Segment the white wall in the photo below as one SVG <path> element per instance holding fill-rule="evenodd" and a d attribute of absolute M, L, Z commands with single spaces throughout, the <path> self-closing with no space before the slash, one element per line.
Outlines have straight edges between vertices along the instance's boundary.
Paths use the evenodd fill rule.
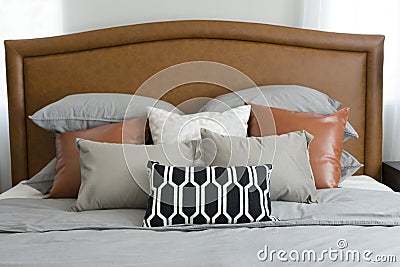
<path fill-rule="evenodd" d="M 171 20 L 200 19 L 228 20 L 267 23 L 280 25 L 295 26 L 301 25 L 303 2 L 302 0 L 205 0 L 198 1 L 188 0 L 143 0 L 139 1 L 123 0 L 63 0 L 63 28 L 66 33 L 102 28 L 106 27 L 148 22 Z"/>
<path fill-rule="evenodd" d="M 34 38 L 62 34 L 60 8 L 61 4 L 60 0 L 0 0 L 0 193 L 11 187 L 11 176 L 8 122 L 7 95 L 5 63 L 3 40 Z"/>

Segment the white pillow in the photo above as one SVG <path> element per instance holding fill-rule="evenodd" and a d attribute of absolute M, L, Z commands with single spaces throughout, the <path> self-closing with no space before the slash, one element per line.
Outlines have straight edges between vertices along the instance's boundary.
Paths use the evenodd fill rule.
<path fill-rule="evenodd" d="M 231 109 L 224 112 L 207 112 L 185 115 L 181 115 L 156 108 L 148 108 L 148 116 L 149 124 L 154 144 L 176 143 L 185 142 L 192 140 L 197 140 L 201 139 L 200 128 L 204 128 L 223 135 L 238 136 L 244 137 L 247 136 L 247 123 L 250 115 L 251 107 L 250 105 L 246 105 Z"/>

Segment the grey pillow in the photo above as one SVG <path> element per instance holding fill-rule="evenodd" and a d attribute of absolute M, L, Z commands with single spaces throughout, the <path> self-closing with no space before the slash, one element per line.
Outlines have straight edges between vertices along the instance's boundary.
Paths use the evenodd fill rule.
<path fill-rule="evenodd" d="M 196 150 L 196 142 L 190 142 L 178 144 L 148 145 L 115 144 L 95 142 L 81 139 L 77 139 L 77 144 L 80 151 L 81 173 L 81 185 L 76 203 L 72 208 L 73 211 L 78 211 L 104 209 L 135 208 L 146 209 L 149 190 L 149 180 L 147 170 L 147 164 L 149 160 L 157 161 L 164 165 L 193 166 L 194 155 Z"/>
<path fill-rule="evenodd" d="M 200 157 L 195 163 L 199 165 L 229 166 L 261 165 L 262 164 L 272 163 L 271 182 L 270 195 L 271 193 L 271 200 L 277 200 L 308 203 L 317 202 L 317 193 L 311 167 L 309 161 L 308 146 L 313 137 L 305 131 L 298 131 L 278 136 L 248 137 L 224 136 L 205 129 L 201 129 L 201 133 L 202 139 L 198 146 Z"/>
<path fill-rule="evenodd" d="M 67 96 L 59 100 L 44 107 L 29 117 L 32 121 L 40 127 L 50 131 L 66 132 L 71 131 L 78 131 L 103 125 L 123 121 L 126 114 L 126 119 L 147 116 L 147 107 L 154 107 L 161 108 L 168 111 L 174 111 L 182 115 L 182 112 L 173 105 L 167 102 L 148 97 L 126 94 L 104 93 L 89 93 L 87 94 L 76 94 Z"/>
<path fill-rule="evenodd" d="M 243 102 L 250 102 L 256 104 L 302 112 L 310 112 L 325 115 L 336 113 L 338 108 L 341 106 L 341 103 L 331 98 L 327 95 L 314 89 L 296 85 L 272 85 L 270 86 L 261 86 L 229 93 L 219 96 L 211 100 L 202 107 L 199 112 L 207 112 L 211 111 L 216 112 L 222 112 L 230 108 L 243 105 Z M 346 124 L 344 140 L 345 141 L 351 137 L 358 138 L 358 134 L 349 122 Z"/>
<path fill-rule="evenodd" d="M 357 159 L 348 152 L 345 150 L 342 151 L 341 164 L 341 177 L 340 181 L 342 181 L 346 178 L 353 175 L 359 168 L 363 166 Z"/>
<path fill-rule="evenodd" d="M 43 194 L 48 194 L 53 184 L 55 174 L 56 158 L 52 160 L 42 169 L 35 175 L 27 181 L 24 184 L 29 186 L 39 191 Z"/>

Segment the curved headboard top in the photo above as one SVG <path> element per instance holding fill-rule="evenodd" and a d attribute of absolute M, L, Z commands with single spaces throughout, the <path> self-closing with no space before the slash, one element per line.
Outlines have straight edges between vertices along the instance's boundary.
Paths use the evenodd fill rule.
<path fill-rule="evenodd" d="M 311 87 L 327 94 L 351 108 L 350 121 L 361 137 L 357 140 L 353 138 L 345 143 L 345 148 L 366 166 L 358 172 L 380 179 L 382 147 L 382 81 L 384 36 L 378 35 L 361 35 L 332 33 L 253 23 L 218 21 L 171 21 L 125 26 L 41 39 L 5 41 L 6 55 L 13 185 L 34 174 L 55 156 L 53 134 L 40 129 L 27 118 L 39 109 L 69 94 L 96 92 L 134 93 L 149 77 L 169 67 L 192 61 L 207 61 L 221 63 L 246 74 L 256 85 L 295 84 Z M 200 97 L 214 97 L 229 91 L 224 86 L 196 81 L 196 73 L 190 73 L 196 82 L 188 84 L 184 83 L 162 95 L 162 99 L 177 105 L 190 99 Z M 229 90 L 245 89 L 248 84 L 234 79 L 229 82 Z M 139 93 L 151 96 L 156 95 L 151 88 Z M 174 82 L 164 79 L 161 84 Z M 200 76 L 206 72 L 198 71 Z"/>

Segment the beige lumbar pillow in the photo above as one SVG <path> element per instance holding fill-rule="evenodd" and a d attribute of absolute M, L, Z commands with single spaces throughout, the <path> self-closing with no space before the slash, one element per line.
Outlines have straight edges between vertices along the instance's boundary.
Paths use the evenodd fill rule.
<path fill-rule="evenodd" d="M 271 200 L 277 200 L 308 203 L 317 202 L 317 193 L 309 160 L 308 147 L 313 137 L 305 131 L 297 131 L 286 134 L 262 137 L 247 137 L 225 136 L 205 129 L 201 129 L 201 135 L 202 139 L 197 150 L 201 157 L 196 162 L 197 165 L 230 166 L 242 166 L 251 165 L 272 164 L 273 168 L 271 174 L 270 187 Z"/>
<path fill-rule="evenodd" d="M 76 203 L 72 208 L 73 211 L 78 211 L 104 209 L 135 208 L 146 209 L 149 190 L 149 180 L 147 170 L 147 164 L 149 160 L 157 161 L 164 165 L 193 166 L 194 156 L 196 148 L 196 142 L 190 142 L 179 144 L 153 145 L 144 145 L 116 144 L 95 142 L 82 139 L 77 139 L 77 143 L 80 153 L 81 175 L 81 185 Z"/>

